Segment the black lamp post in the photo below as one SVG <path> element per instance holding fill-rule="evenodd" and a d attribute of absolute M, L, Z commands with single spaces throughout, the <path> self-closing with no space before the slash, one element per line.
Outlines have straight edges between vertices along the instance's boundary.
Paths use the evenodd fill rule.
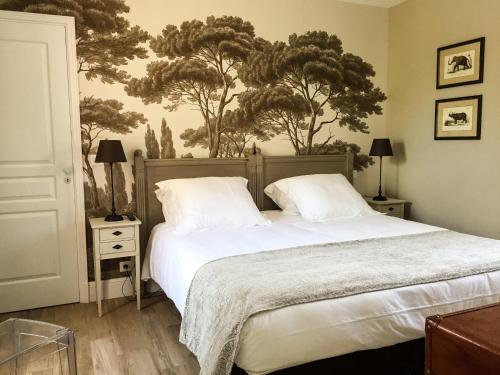
<path fill-rule="evenodd" d="M 382 167 L 382 156 L 393 156 L 393 153 L 390 141 L 390 139 L 386 138 L 382 138 L 380 139 L 374 139 L 369 153 L 370 156 L 380 156 L 379 184 L 378 195 L 372 199 L 378 201 L 384 201 L 388 199 L 382 195 L 381 181 Z"/>
<path fill-rule="evenodd" d="M 120 162 L 127 162 L 125 154 L 120 140 L 101 140 L 99 144 L 96 157 L 94 162 L 101 163 L 110 163 L 111 179 L 112 205 L 112 212 L 106 216 L 105 221 L 119 221 L 123 220 L 123 216 L 116 214 L 114 195 L 113 167 L 113 163 Z"/>

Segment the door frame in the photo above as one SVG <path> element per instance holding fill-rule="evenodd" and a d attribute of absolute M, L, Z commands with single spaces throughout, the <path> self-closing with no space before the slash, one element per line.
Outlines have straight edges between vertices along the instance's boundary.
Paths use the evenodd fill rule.
<path fill-rule="evenodd" d="M 69 92 L 71 143 L 72 145 L 72 156 L 74 187 L 75 207 L 76 238 L 78 271 L 79 299 L 80 303 L 89 303 L 89 284 L 88 280 L 85 224 L 84 190 L 83 183 L 83 170 L 81 150 L 81 137 L 79 103 L 79 85 L 77 69 L 76 40 L 74 17 L 11 11 L 0 11 L 0 18 L 9 21 L 15 21 L 30 22 L 38 24 L 59 25 L 64 27 L 65 31 L 66 48 L 68 87 Z"/>

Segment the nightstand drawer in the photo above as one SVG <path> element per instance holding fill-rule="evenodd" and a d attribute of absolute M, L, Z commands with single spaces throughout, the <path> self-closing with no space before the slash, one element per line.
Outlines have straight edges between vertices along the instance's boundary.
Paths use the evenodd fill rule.
<path fill-rule="evenodd" d="M 401 217 L 403 208 L 401 204 L 398 204 L 394 205 L 387 205 L 379 206 L 375 209 L 380 212 L 385 213 L 391 216 Z"/>
<path fill-rule="evenodd" d="M 100 244 L 100 253 L 103 254 L 117 253 L 128 252 L 135 252 L 136 248 L 136 243 L 134 239 L 129 240 L 117 241 L 113 241 L 105 242 Z"/>
<path fill-rule="evenodd" d="M 370 197 L 363 197 L 369 205 L 376 211 L 386 214 L 387 215 L 403 219 L 407 218 L 410 202 L 404 200 L 393 198 L 388 198 L 384 201 L 376 200 Z"/>
<path fill-rule="evenodd" d="M 113 241 L 125 239 L 134 238 L 135 236 L 135 226 L 128 226 L 126 227 L 116 227 L 110 228 L 100 229 L 100 241 Z"/>

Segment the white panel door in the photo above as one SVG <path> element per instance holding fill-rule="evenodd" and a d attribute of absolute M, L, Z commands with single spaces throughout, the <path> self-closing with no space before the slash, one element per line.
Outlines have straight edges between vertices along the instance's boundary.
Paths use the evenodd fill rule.
<path fill-rule="evenodd" d="M 53 22 L 57 17 L 39 15 L 16 17 L 13 12 L 0 12 L 0 312 L 19 310 L 79 301 L 74 179 L 73 172 L 73 153 L 71 127 L 70 90 L 68 67 L 66 28 L 63 23 Z"/>

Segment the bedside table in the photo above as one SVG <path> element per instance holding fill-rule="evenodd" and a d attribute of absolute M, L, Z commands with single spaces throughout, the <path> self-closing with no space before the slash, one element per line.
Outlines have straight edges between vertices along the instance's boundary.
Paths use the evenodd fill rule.
<path fill-rule="evenodd" d="M 400 218 L 405 219 L 405 204 L 409 203 L 408 201 L 394 198 L 389 198 L 385 201 L 377 201 L 370 197 L 365 196 L 363 197 L 372 208 L 378 212 L 385 213 L 389 216 L 397 217 Z"/>
<path fill-rule="evenodd" d="M 138 219 L 131 221 L 126 218 L 122 221 L 112 222 L 105 221 L 104 218 L 93 218 L 89 219 L 93 234 L 93 251 L 95 268 L 94 268 L 96 291 L 96 300 L 98 308 L 98 316 L 102 317 L 102 292 L 103 294 L 101 275 L 101 260 L 124 257 L 131 257 L 132 260 L 135 279 L 135 286 L 137 301 L 137 309 L 140 310 L 140 255 L 139 226 L 141 223 Z"/>

